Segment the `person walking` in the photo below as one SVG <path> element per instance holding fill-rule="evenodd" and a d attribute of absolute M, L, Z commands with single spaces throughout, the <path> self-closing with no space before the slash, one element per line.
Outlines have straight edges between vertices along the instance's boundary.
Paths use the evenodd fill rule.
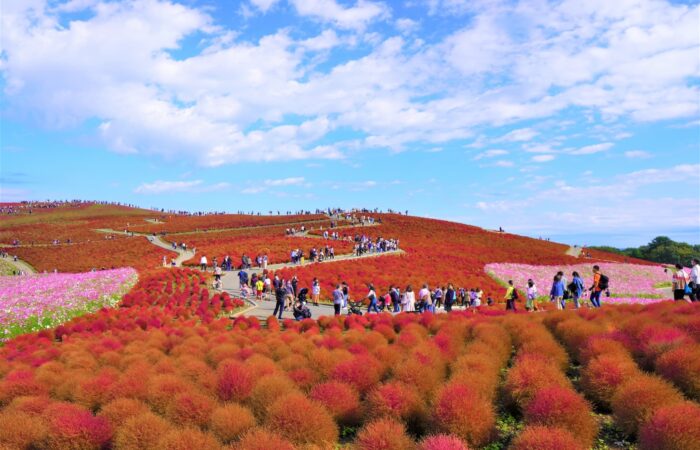
<path fill-rule="evenodd" d="M 676 264 L 675 267 L 676 270 L 673 275 L 672 282 L 673 289 L 674 295 L 674 300 L 678 301 L 685 299 L 685 295 L 689 295 L 689 281 L 688 276 L 683 269 L 682 264 Z"/>
<path fill-rule="evenodd" d="M 393 308 L 393 312 L 396 313 L 400 312 L 401 308 L 401 297 L 398 288 L 393 285 L 391 285 L 389 289 L 389 294 Z"/>
<path fill-rule="evenodd" d="M 339 316 L 343 302 L 343 292 L 340 284 L 337 284 L 335 289 L 332 294 L 334 311 L 334 315 Z"/>
<path fill-rule="evenodd" d="M 691 301 L 700 301 L 700 259 L 694 257 L 691 263 L 692 267 L 690 277 L 690 284 L 692 292 L 691 297 Z"/>
<path fill-rule="evenodd" d="M 590 297 L 591 304 L 596 308 L 600 308 L 601 304 L 600 299 L 602 291 L 608 288 L 608 278 L 602 274 L 598 265 L 593 265 L 593 284 L 589 290 L 591 292 Z"/>
<path fill-rule="evenodd" d="M 402 303 L 404 312 L 415 312 L 415 294 L 412 289 L 412 285 L 408 285 L 405 290 L 403 297 Z"/>
<path fill-rule="evenodd" d="M 527 284 L 528 285 L 526 293 L 527 297 L 526 302 L 526 311 L 536 311 L 536 300 L 538 292 L 537 287 L 532 279 L 528 279 Z"/>
<path fill-rule="evenodd" d="M 200 259 L 200 268 L 202 271 L 206 271 L 208 262 L 206 255 L 202 255 L 202 256 Z"/>
<path fill-rule="evenodd" d="M 565 309 L 565 305 L 564 296 L 565 287 L 561 276 L 558 274 L 554 276 L 552 286 L 550 292 L 550 301 L 556 304 L 557 309 L 560 310 Z"/>
<path fill-rule="evenodd" d="M 346 310 L 348 306 L 349 294 L 349 288 L 348 284 L 344 281 L 340 284 L 342 284 L 343 300 L 343 304 L 342 308 Z"/>
<path fill-rule="evenodd" d="M 508 280 L 508 287 L 506 293 L 504 297 L 506 301 L 506 310 L 516 311 L 516 307 L 515 303 L 518 297 L 517 291 L 514 285 L 512 280 Z"/>
<path fill-rule="evenodd" d="M 285 297 L 287 296 L 287 292 L 283 285 L 279 285 L 275 291 L 276 305 L 273 312 L 273 316 L 278 315 L 278 319 L 282 319 L 282 314 L 285 308 Z"/>
<path fill-rule="evenodd" d="M 569 284 L 568 288 L 572 295 L 573 300 L 575 309 L 580 309 L 580 299 L 585 289 L 584 283 L 577 271 L 574 271 L 572 274 L 573 278 L 571 283 Z"/>
<path fill-rule="evenodd" d="M 367 311 L 368 315 L 371 311 L 373 311 L 378 314 L 380 312 L 377 305 L 377 298 L 375 290 L 373 285 L 372 284 L 368 284 L 368 289 L 369 289 L 368 293 L 366 297 L 369 301 L 369 303 Z"/>
<path fill-rule="evenodd" d="M 318 306 L 319 304 L 321 289 L 320 284 L 317 278 L 314 278 L 312 282 L 312 301 L 315 306 Z"/>
<path fill-rule="evenodd" d="M 444 307 L 446 312 L 451 312 L 453 304 L 455 303 L 456 297 L 456 293 L 454 288 L 452 284 L 448 283 L 444 298 Z"/>

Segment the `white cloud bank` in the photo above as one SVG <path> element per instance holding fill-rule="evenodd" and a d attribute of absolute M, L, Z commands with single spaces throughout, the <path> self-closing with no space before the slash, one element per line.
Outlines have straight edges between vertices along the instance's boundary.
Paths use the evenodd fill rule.
<path fill-rule="evenodd" d="M 225 190 L 230 188 L 230 184 L 225 182 L 210 185 L 206 185 L 203 180 L 183 181 L 165 181 L 159 180 L 151 183 L 144 183 L 135 188 L 134 192 L 138 194 L 147 194 L 151 195 L 156 194 L 183 193 L 181 192 L 194 193 L 211 192 Z"/>
<path fill-rule="evenodd" d="M 697 78 L 700 73 L 698 20 L 699 7 L 652 0 L 529 2 L 431 0 L 432 12 L 473 12 L 474 18 L 442 39 L 431 43 L 367 29 L 392 17 L 392 11 L 385 3 L 362 0 L 340 3 L 334 0 L 289 0 L 290 11 L 329 27 L 316 36 L 297 38 L 285 27 L 252 42 L 237 39 L 238 31 L 221 27 L 205 9 L 159 0 L 101 2 L 93 1 L 52 2 L 50 7 L 42 0 L 10 0 L 3 2 L 0 70 L 5 80 L 4 102 L 16 117 L 39 118 L 46 127 L 69 128 L 98 121 L 100 138 L 114 151 L 193 159 L 205 167 L 248 161 L 269 161 L 343 157 L 349 149 L 387 148 L 397 152 L 417 143 L 434 145 L 474 136 L 475 129 L 547 118 L 567 109 L 579 108 L 592 117 L 610 120 L 623 117 L 641 122 L 696 117 L 699 111 Z M 372 47 L 363 53 L 355 51 L 330 60 L 328 51 L 360 41 Z M 502 137 L 505 142 L 527 142 L 538 133 L 527 126 Z M 200 46 L 176 57 L 184 39 L 203 32 Z M 61 23 L 60 10 L 78 12 L 91 8 L 85 19 Z M 323 141 L 329 134 L 340 128 L 355 130 L 355 137 Z M 261 13 L 276 8 L 276 0 L 254 0 Z M 324 71 L 317 68 L 323 61 L 329 66 Z M 601 150 L 583 147 L 579 152 Z"/>

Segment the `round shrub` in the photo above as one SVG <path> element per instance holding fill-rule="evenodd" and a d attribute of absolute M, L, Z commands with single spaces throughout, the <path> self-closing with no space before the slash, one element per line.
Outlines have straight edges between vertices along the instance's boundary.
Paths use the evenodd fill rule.
<path fill-rule="evenodd" d="M 452 435 L 441 434 L 428 437 L 422 441 L 418 447 L 418 450 L 468 450 L 468 446 L 463 441 L 457 437 Z"/>
<path fill-rule="evenodd" d="M 240 362 L 231 360 L 226 360 L 218 367 L 217 374 L 218 379 L 217 384 L 217 392 L 220 399 L 224 401 L 244 401 L 250 394 L 254 385 L 254 379 L 249 369 Z"/>
<path fill-rule="evenodd" d="M 115 427 L 125 422 L 129 418 L 141 415 L 145 413 L 150 412 L 150 408 L 144 403 L 138 400 L 127 398 L 118 398 L 103 406 L 98 415 L 98 416 L 106 418 L 112 427 Z"/>
<path fill-rule="evenodd" d="M 21 396 L 19 397 L 15 397 L 11 403 L 7 407 L 4 411 L 14 411 L 26 413 L 30 415 L 40 415 L 49 405 L 53 403 L 52 400 L 47 397 L 41 396 Z"/>
<path fill-rule="evenodd" d="M 245 434 L 234 448 L 237 450 L 269 450 L 273 449 L 278 450 L 295 450 L 295 447 L 288 441 L 279 436 L 278 435 L 264 429 L 255 428 Z"/>
<path fill-rule="evenodd" d="M 510 405 L 515 406 L 522 410 L 534 394 L 545 387 L 554 386 L 569 387 L 570 383 L 564 374 L 555 366 L 545 359 L 538 357 L 540 356 L 527 354 L 517 358 L 515 365 L 508 372 L 504 387 L 507 396 L 507 400 Z"/>
<path fill-rule="evenodd" d="M 590 360 L 586 366 L 581 370 L 581 388 L 597 403 L 606 408 L 610 408 L 610 402 L 615 392 L 620 385 L 631 377 L 639 373 L 636 363 L 627 355 L 613 354 L 604 354 Z"/>
<path fill-rule="evenodd" d="M 339 424 L 352 425 L 356 424 L 360 419 L 360 401 L 357 392 L 351 387 L 345 383 L 333 381 L 319 384 L 313 387 L 310 392 L 309 397 L 326 407 L 333 417 Z"/>
<path fill-rule="evenodd" d="M 668 383 L 654 376 L 640 374 L 630 379 L 620 386 L 611 401 L 612 409 L 615 420 L 620 429 L 629 435 L 635 435 L 640 427 L 653 416 L 656 410 L 662 407 L 680 403 L 684 400 L 682 395 Z"/>
<path fill-rule="evenodd" d="M 524 418 L 527 425 L 542 425 L 552 427 L 560 427 L 570 430 L 578 442 L 591 446 L 598 432 L 597 425 L 591 413 L 590 407 L 584 398 L 571 389 L 553 386 L 541 390 L 537 392 L 524 410 Z"/>
<path fill-rule="evenodd" d="M 117 450 L 137 450 L 149 448 L 156 448 L 159 441 L 171 428 L 169 424 L 162 418 L 150 412 L 130 418 L 117 428 L 113 447 Z"/>
<path fill-rule="evenodd" d="M 433 411 L 434 423 L 438 430 L 456 435 L 468 442 L 470 446 L 480 447 L 489 442 L 493 435 L 495 424 L 495 415 L 492 404 L 478 395 L 469 386 L 458 383 L 450 383 L 442 388 L 437 395 Z"/>
<path fill-rule="evenodd" d="M 46 437 L 46 443 L 49 448 L 56 449 L 99 449 L 112 438 L 112 429 L 106 418 L 93 416 L 91 412 L 76 405 L 65 403 L 58 403 L 49 406 L 43 413 L 43 417 L 48 426 L 48 433 Z"/>
<path fill-rule="evenodd" d="M 383 416 L 399 418 L 409 423 L 416 424 L 424 418 L 425 410 L 425 406 L 423 401 L 415 390 L 401 382 L 390 382 L 378 386 L 369 393 L 366 400 L 367 410 L 367 415 L 374 418 Z"/>
<path fill-rule="evenodd" d="M 667 352 L 660 356 L 656 361 L 656 371 L 666 378 L 670 380 L 678 386 L 692 398 L 696 400 L 700 400 L 700 346 L 681 346 Z"/>
<path fill-rule="evenodd" d="M 206 434 L 199 430 L 191 428 L 174 429 L 165 434 L 159 441 L 156 449 L 161 450 L 221 450 L 221 445 L 210 435 Z"/>
<path fill-rule="evenodd" d="M 264 418 L 270 405 L 277 399 L 285 395 L 298 391 L 294 382 L 284 375 L 269 375 L 259 379 L 253 388 L 248 399 L 248 402 L 256 416 L 260 418 Z"/>
<path fill-rule="evenodd" d="M 17 411 L 6 411 L 0 412 L 0 448 L 17 448 L 17 449 L 34 447 L 45 438 L 48 430 L 43 421 L 38 417 Z"/>
<path fill-rule="evenodd" d="M 204 427 L 209 421 L 210 416 L 215 406 L 214 400 L 204 395 L 196 393 L 186 393 L 176 395 L 166 408 L 165 418 L 176 424 L 183 426 L 187 425 Z"/>
<path fill-rule="evenodd" d="M 255 417 L 250 410 L 236 403 L 229 403 L 217 408 L 212 412 L 209 425 L 211 432 L 221 441 L 225 443 L 238 439 L 241 435 L 256 425 Z"/>
<path fill-rule="evenodd" d="M 289 394 L 275 401 L 269 408 L 267 416 L 267 423 L 270 429 L 277 431 L 284 437 L 296 444 L 305 444 L 328 445 L 336 442 L 338 435 L 337 426 L 330 415 L 324 407 L 300 394 Z"/>
<path fill-rule="evenodd" d="M 169 374 L 162 374 L 149 379 L 147 387 L 147 401 L 154 410 L 159 413 L 164 414 L 169 404 L 177 395 L 191 390 L 191 386 L 181 378 L 175 375 Z"/>
<path fill-rule="evenodd" d="M 331 372 L 330 378 L 350 384 L 361 394 L 365 393 L 368 389 L 378 383 L 381 377 L 380 369 L 380 365 L 374 358 L 367 356 L 360 356 L 341 362 L 335 366 Z"/>
<path fill-rule="evenodd" d="M 413 440 L 407 435 L 403 424 L 392 419 L 388 418 L 381 418 L 366 425 L 358 432 L 354 446 L 354 450 L 409 450 L 415 448 Z"/>
<path fill-rule="evenodd" d="M 512 450 L 585 450 L 586 447 L 578 443 L 573 435 L 566 430 L 557 427 L 535 426 L 526 426 L 515 439 L 509 449 Z"/>
<path fill-rule="evenodd" d="M 698 424 L 700 417 L 700 406 L 691 402 L 685 402 L 675 405 L 659 408 L 649 420 L 641 429 L 639 443 L 640 450 L 681 450 L 700 449 L 700 428 Z"/>

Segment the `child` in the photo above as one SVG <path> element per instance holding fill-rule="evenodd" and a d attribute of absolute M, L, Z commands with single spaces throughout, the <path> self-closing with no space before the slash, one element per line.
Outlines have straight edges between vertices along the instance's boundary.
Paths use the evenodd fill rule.
<path fill-rule="evenodd" d="M 528 285 L 527 290 L 526 311 L 536 311 L 537 309 L 536 305 L 535 300 L 537 296 L 537 287 L 532 279 L 528 279 L 527 284 Z"/>

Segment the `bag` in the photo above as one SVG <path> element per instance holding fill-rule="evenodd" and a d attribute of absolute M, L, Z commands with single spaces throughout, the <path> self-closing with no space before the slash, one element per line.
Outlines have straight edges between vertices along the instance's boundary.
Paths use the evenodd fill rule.
<path fill-rule="evenodd" d="M 517 289 L 513 289 L 512 298 L 512 300 L 516 300 L 520 297 L 519 296 Z"/>
<path fill-rule="evenodd" d="M 578 287 L 576 283 L 572 281 L 572 282 L 567 285 L 567 290 L 572 293 L 577 292 L 578 288 L 577 290 Z"/>
<path fill-rule="evenodd" d="M 562 297 L 563 300 L 567 300 L 571 298 L 572 296 L 570 291 L 569 290 L 565 290 Z"/>
<path fill-rule="evenodd" d="M 687 284 L 684 290 L 684 294 L 687 295 L 692 295 L 693 293 L 692 286 L 691 288 L 690 284 Z"/>
<path fill-rule="evenodd" d="M 601 290 L 607 290 L 609 285 L 609 279 L 607 275 L 601 274 L 600 279 L 598 284 L 598 288 Z"/>

